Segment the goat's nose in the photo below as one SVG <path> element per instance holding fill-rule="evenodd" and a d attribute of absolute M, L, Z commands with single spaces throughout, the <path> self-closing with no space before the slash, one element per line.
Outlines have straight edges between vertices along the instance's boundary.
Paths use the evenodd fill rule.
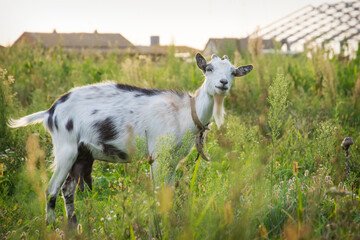
<path fill-rule="evenodd" d="M 224 85 L 225 85 L 229 82 L 225 79 L 221 79 L 220 82 Z"/>

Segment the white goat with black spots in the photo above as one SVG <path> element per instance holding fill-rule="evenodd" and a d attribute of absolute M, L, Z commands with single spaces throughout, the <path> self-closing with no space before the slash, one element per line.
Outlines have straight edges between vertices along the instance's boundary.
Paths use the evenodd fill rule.
<path fill-rule="evenodd" d="M 195 107 L 196 113 L 202 125 L 208 124 L 213 115 L 218 126 L 222 124 L 224 116 L 223 103 L 224 97 L 228 94 L 234 77 L 240 77 L 249 73 L 254 68 L 250 65 L 234 68 L 226 56 L 220 58 L 213 54 L 211 62 L 207 63 L 202 54 L 196 54 L 197 65 L 205 75 L 205 81 L 193 96 L 185 92 L 140 88 L 128 85 L 113 83 L 104 83 L 75 88 L 62 96 L 51 106 L 49 110 L 37 112 L 17 120 L 10 120 L 10 127 L 20 127 L 36 123 L 42 122 L 51 135 L 54 147 L 55 164 L 54 173 L 46 190 L 47 204 L 46 210 L 48 224 L 54 223 L 55 219 L 54 209 L 57 195 L 61 187 L 66 205 L 66 209 L 69 225 L 77 223 L 74 208 L 74 197 L 76 186 L 83 190 L 85 181 L 91 189 L 92 185 L 91 178 L 92 166 L 94 159 L 116 163 L 127 163 L 131 151 L 128 143 L 134 143 L 134 136 L 145 137 L 148 144 L 149 153 L 155 160 L 151 167 L 156 183 L 156 170 L 158 164 L 156 160 L 156 146 L 159 137 L 171 134 L 179 146 L 184 136 L 190 130 L 195 136 L 199 130 L 192 117 L 190 99 L 195 99 Z"/>

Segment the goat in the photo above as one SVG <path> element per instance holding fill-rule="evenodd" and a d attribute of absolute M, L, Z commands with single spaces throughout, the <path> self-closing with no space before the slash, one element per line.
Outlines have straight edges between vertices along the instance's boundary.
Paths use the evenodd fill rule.
<path fill-rule="evenodd" d="M 94 159 L 116 163 L 123 163 L 128 162 L 130 153 L 129 144 L 134 141 L 134 136 L 145 137 L 148 144 L 148 151 L 155 159 L 151 166 L 151 172 L 155 173 L 154 177 L 156 182 L 156 170 L 158 166 L 156 159 L 156 145 L 159 137 L 169 134 L 173 135 L 177 144 L 181 144 L 183 136 L 189 131 L 196 135 L 200 130 L 192 115 L 195 113 L 202 125 L 208 124 L 213 116 L 218 127 L 223 123 L 224 117 L 223 100 L 229 91 L 234 77 L 240 77 L 246 75 L 253 69 L 252 65 L 243 66 L 236 68 L 231 64 L 227 56 L 220 58 L 213 54 L 211 62 L 207 63 L 204 57 L 199 52 L 196 56 L 196 63 L 205 76 L 205 81 L 193 96 L 185 92 L 179 92 L 167 90 L 149 89 L 111 82 L 96 84 L 74 88 L 56 100 L 48 110 L 35 113 L 16 120 L 10 119 L 9 126 L 13 128 L 25 126 L 36 123 L 43 122 L 45 128 L 50 132 L 54 147 L 55 164 L 54 171 L 46 191 L 47 202 L 46 209 L 47 224 L 53 224 L 55 220 L 55 215 L 54 211 L 57 195 L 61 187 L 65 201 L 67 218 L 70 225 L 77 225 L 74 203 L 74 195 L 78 183 L 80 190 L 84 189 L 84 180 L 91 190 L 91 172 Z M 192 97 L 195 102 L 193 111 L 190 103 Z"/>

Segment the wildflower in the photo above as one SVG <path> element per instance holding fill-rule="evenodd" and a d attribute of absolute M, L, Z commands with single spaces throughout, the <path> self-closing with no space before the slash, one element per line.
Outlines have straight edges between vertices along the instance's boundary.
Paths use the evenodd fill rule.
<path fill-rule="evenodd" d="M 304 175 L 306 178 L 309 174 L 309 170 L 306 170 L 304 174 Z"/>
<path fill-rule="evenodd" d="M 14 76 L 8 76 L 8 80 L 10 84 L 12 84 L 16 81 L 15 80 Z"/>
<path fill-rule="evenodd" d="M 110 213 L 113 213 L 115 211 L 111 210 Z"/>
<path fill-rule="evenodd" d="M 346 137 L 343 141 L 341 145 L 342 146 L 344 150 L 348 150 L 350 147 L 350 146 L 354 144 L 354 143 L 351 137 Z"/>
<path fill-rule="evenodd" d="M 333 183 L 330 176 L 326 176 L 325 178 L 326 184 L 332 185 Z"/>
<path fill-rule="evenodd" d="M 78 234 L 82 234 L 82 225 L 80 224 L 78 224 L 77 227 Z"/>
<path fill-rule="evenodd" d="M 95 233 L 98 231 L 95 229 L 93 229 L 92 232 Z"/>
<path fill-rule="evenodd" d="M 267 227 L 265 227 L 261 225 L 259 225 L 259 230 L 261 238 L 263 239 L 267 238 L 268 234 L 268 232 L 266 228 Z"/>
<path fill-rule="evenodd" d="M 104 221 L 104 218 L 99 219 L 102 221 Z"/>
<path fill-rule="evenodd" d="M 293 173 L 296 177 L 298 174 L 298 164 L 295 160 L 295 162 L 293 162 Z"/>
<path fill-rule="evenodd" d="M 107 217 L 107 221 L 108 219 L 110 222 L 111 218 L 111 217 L 108 213 Z"/>
<path fill-rule="evenodd" d="M 338 186 L 338 189 L 341 190 L 343 186 L 343 183 L 341 181 Z"/>

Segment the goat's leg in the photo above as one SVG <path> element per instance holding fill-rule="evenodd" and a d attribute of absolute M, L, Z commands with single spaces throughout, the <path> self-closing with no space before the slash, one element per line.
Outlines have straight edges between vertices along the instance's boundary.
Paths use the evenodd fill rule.
<path fill-rule="evenodd" d="M 46 191 L 46 198 L 47 202 L 46 209 L 46 219 L 48 225 L 54 224 L 55 220 L 55 213 L 54 211 L 56 202 L 56 198 L 61 186 L 63 183 L 71 168 L 76 158 L 77 152 L 77 148 L 69 145 L 64 145 L 55 152 L 55 159 L 56 165 L 54 173 L 49 183 L 48 187 Z"/>
<path fill-rule="evenodd" d="M 62 191 L 63 197 L 65 201 L 67 218 L 69 227 L 75 227 L 77 224 L 77 219 L 75 214 L 74 197 L 77 184 L 74 178 L 69 175 L 71 174 L 69 174 L 66 179 L 62 187 Z"/>

